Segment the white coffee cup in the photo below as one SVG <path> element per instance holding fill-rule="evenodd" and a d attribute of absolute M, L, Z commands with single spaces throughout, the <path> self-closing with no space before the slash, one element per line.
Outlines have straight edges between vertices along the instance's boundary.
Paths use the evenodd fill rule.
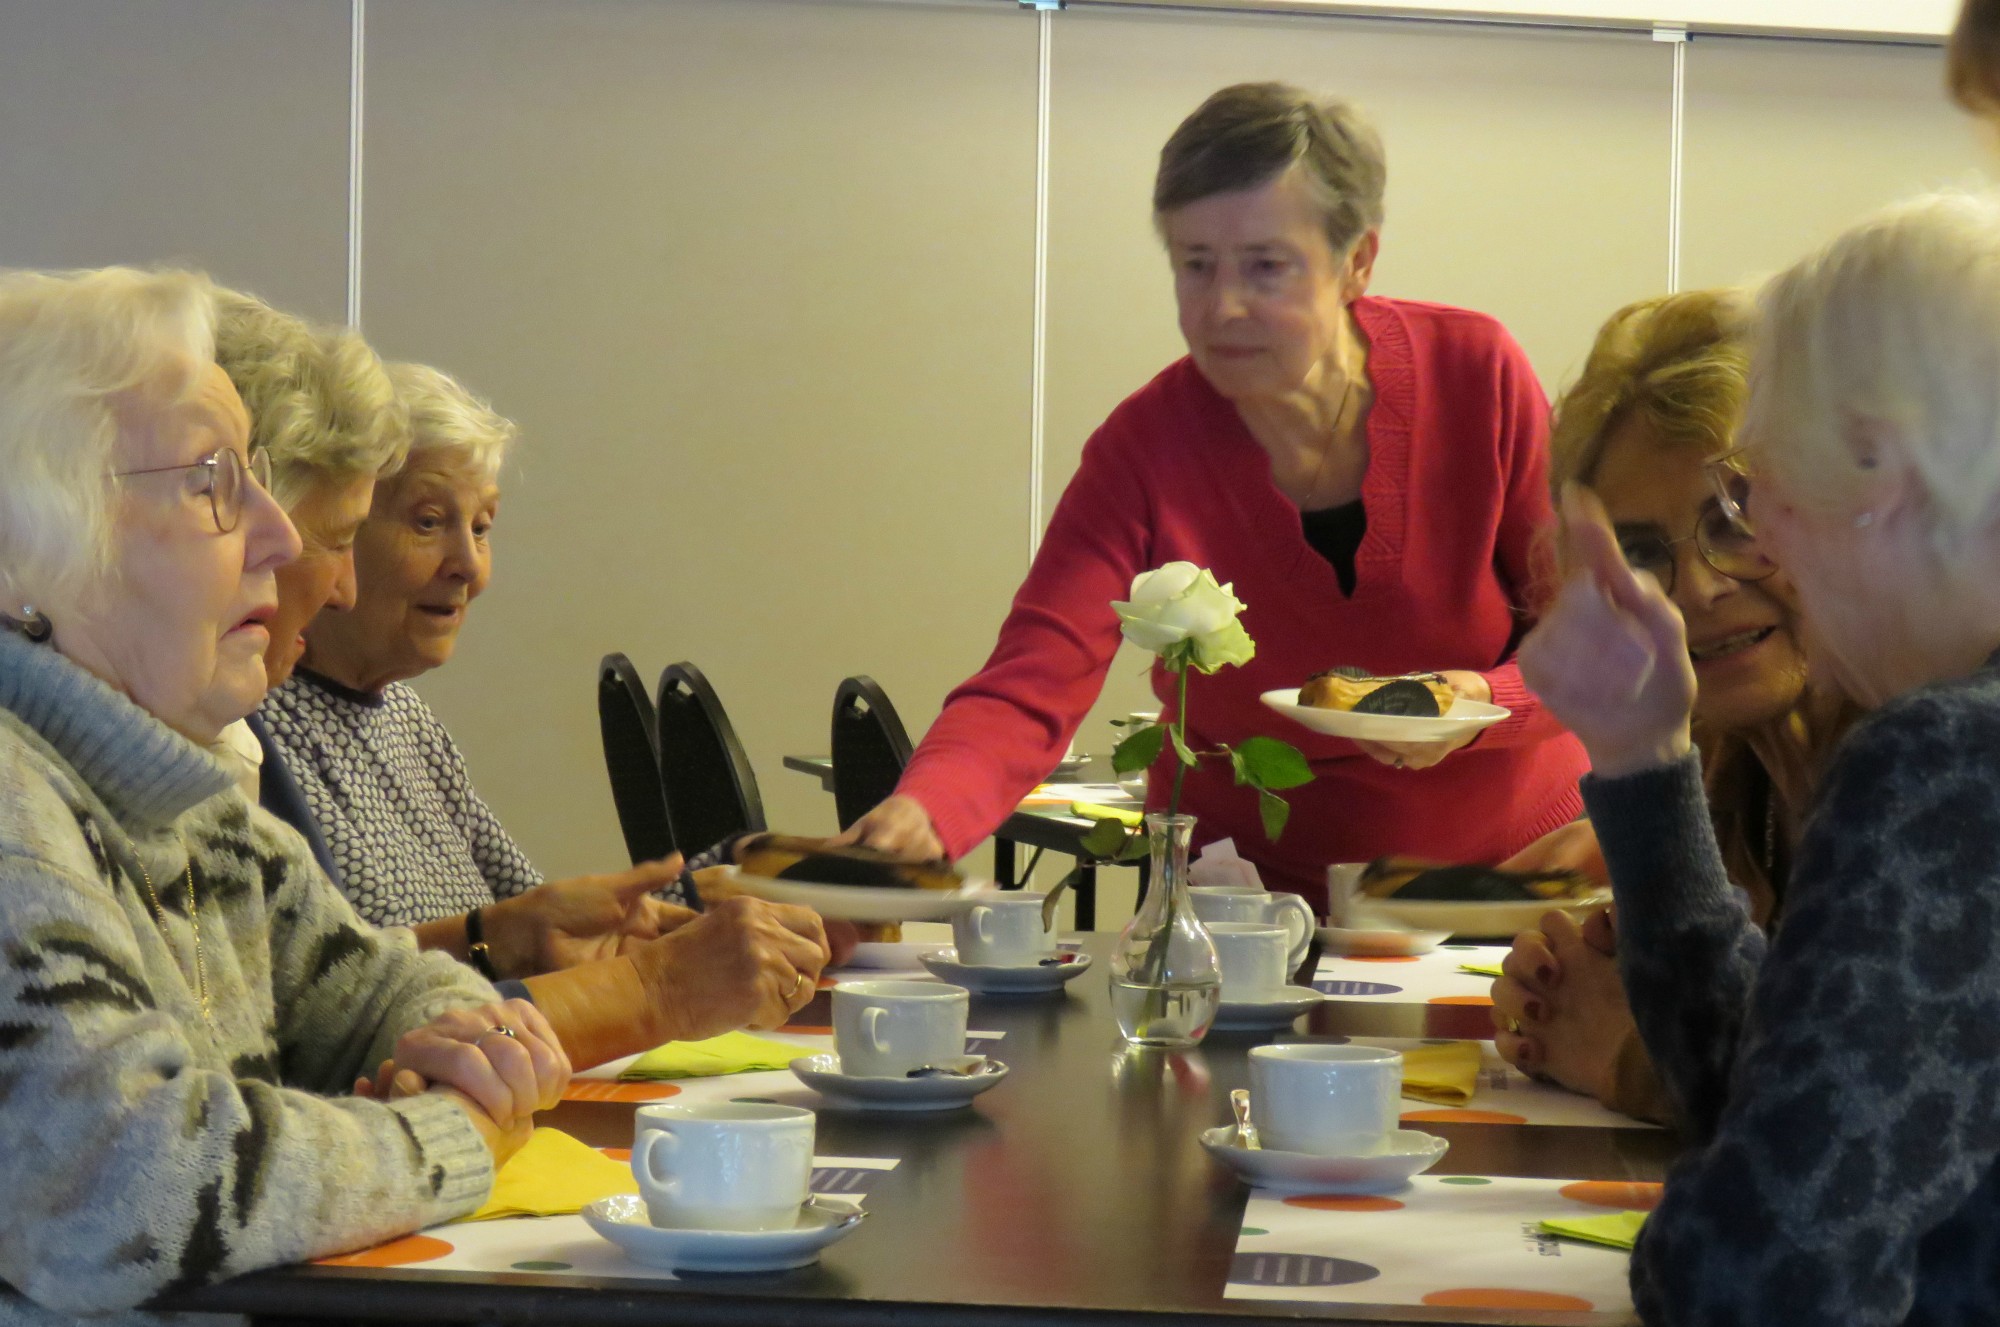
<path fill-rule="evenodd" d="M 1403 1056 L 1387 1049 L 1337 1044 L 1293 1043 L 1255 1046 L 1249 1052 L 1251 1114 L 1264 1148 L 1328 1156 L 1367 1156 L 1381 1153 L 1398 1125 Z"/>
<path fill-rule="evenodd" d="M 1043 893 L 1010 892 L 987 898 L 954 915 L 951 923 L 959 963 L 975 966 L 1033 967 L 1057 952 L 1055 932 L 1043 924 Z"/>
<path fill-rule="evenodd" d="M 1329 915 L 1334 925 L 1351 928 L 1356 926 L 1353 909 L 1357 899 L 1361 877 L 1366 868 L 1366 863 L 1339 863 L 1326 867 L 1329 904 Z"/>
<path fill-rule="evenodd" d="M 1297 969 L 1319 925 L 1308 903 L 1300 895 L 1236 886 L 1195 886 L 1189 891 L 1197 917 L 1206 924 L 1226 922 L 1254 922 L 1279 925 L 1289 934 L 1287 972 Z"/>
<path fill-rule="evenodd" d="M 809 1195 L 816 1121 L 812 1111 L 784 1105 L 722 1102 L 703 1104 L 644 1106 L 637 1111 L 631 1166 L 653 1225 L 664 1228 L 745 1231 L 792 1230 Z"/>
<path fill-rule="evenodd" d="M 1260 922 L 1215 922 L 1206 925 L 1217 952 L 1221 975 L 1221 993 L 1224 1000 L 1240 1000 L 1271 997 L 1286 987 L 1289 970 L 1287 966 L 1288 940 L 1284 928 Z"/>
<path fill-rule="evenodd" d="M 842 983 L 834 988 L 832 1001 L 835 1048 L 843 1075 L 866 1077 L 905 1077 L 910 1070 L 964 1056 L 970 996 L 965 989 L 935 982 L 883 980 Z"/>

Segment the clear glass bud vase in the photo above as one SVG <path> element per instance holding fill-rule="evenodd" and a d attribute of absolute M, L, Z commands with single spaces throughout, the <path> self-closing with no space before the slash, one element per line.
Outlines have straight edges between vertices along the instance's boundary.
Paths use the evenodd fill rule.
<path fill-rule="evenodd" d="M 1197 1044 L 1209 1029 L 1219 1005 L 1220 975 L 1217 954 L 1210 936 L 1194 914 L 1187 881 L 1189 843 L 1195 817 L 1154 813 L 1145 817 L 1150 839 L 1150 882 L 1145 901 L 1120 936 L 1111 963 L 1112 1005 L 1123 1039 L 1144 1046 L 1185 1047 Z"/>

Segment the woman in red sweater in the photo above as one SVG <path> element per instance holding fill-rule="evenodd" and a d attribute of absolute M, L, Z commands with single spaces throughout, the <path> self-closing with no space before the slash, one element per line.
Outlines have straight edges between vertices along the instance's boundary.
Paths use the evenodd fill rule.
<path fill-rule="evenodd" d="M 1538 553 L 1551 516 L 1546 495 L 1546 401 L 1521 350 L 1497 322 L 1479 313 L 1365 295 L 1378 249 L 1385 170 L 1379 137 L 1352 108 L 1273 83 L 1219 91 L 1175 131 L 1162 153 L 1153 206 L 1174 270 L 1180 327 L 1191 352 L 1121 404 L 1091 438 L 985 667 L 950 695 L 892 796 L 849 831 L 877 847 L 917 856 L 960 856 L 984 839 L 1053 767 L 1098 694 L 1121 635 L 1109 601 L 1126 598 L 1134 575 L 1177 559 L 1209 568 L 1249 606 L 1241 619 L 1258 648 L 1249 665 L 1189 678 L 1189 743 L 1199 750 L 1264 732 L 1293 741 L 1312 762 L 1316 781 L 1289 794 L 1295 810 L 1282 841 L 1264 840 L 1254 789 L 1234 787 L 1225 763 L 1210 761 L 1186 775 L 1183 807 L 1197 816 L 1198 843 L 1230 836 L 1270 884 L 1324 903 L 1324 867 L 1399 851 L 1450 861 L 1500 861 L 1576 818 L 1583 751 L 1528 695 L 1511 657 L 1542 590 Z M 1384 674 L 1437 669 L 1461 695 L 1506 706 L 1513 714 L 1466 742 L 1384 745 L 1320 736 L 1283 720 L 1256 698 L 1340 663 Z M 1155 666 L 1154 691 L 1171 705 L 1173 676 Z M 1171 780 L 1155 777 L 1153 804 Z"/>

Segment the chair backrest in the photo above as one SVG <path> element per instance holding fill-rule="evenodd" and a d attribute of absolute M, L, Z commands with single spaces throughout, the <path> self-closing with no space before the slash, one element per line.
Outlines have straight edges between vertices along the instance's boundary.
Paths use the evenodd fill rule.
<path fill-rule="evenodd" d="M 676 842 L 686 854 L 700 853 L 730 835 L 768 828 L 754 772 L 720 701 L 700 670 L 686 661 L 670 666 L 661 673 L 656 709 L 659 759 L 669 822 Z"/>
<path fill-rule="evenodd" d="M 636 669 L 623 653 L 606 654 L 598 666 L 597 703 L 605 762 L 619 823 L 631 860 L 635 865 L 670 855 L 675 849 L 659 767 L 654 705 Z"/>
<path fill-rule="evenodd" d="M 845 829 L 892 793 L 911 755 L 912 747 L 901 720 L 880 686 L 870 677 L 859 675 L 845 679 L 836 690 L 831 727 L 834 794 L 839 827 Z"/>

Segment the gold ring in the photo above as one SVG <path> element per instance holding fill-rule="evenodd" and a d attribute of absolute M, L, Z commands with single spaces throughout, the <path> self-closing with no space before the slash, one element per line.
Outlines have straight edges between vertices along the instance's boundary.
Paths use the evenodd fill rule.
<path fill-rule="evenodd" d="M 1398 754 L 1393 761 L 1393 767 L 1399 769 L 1405 768 L 1405 758 Z"/>
<path fill-rule="evenodd" d="M 808 981 L 807 975 L 802 972 L 798 972 L 794 983 L 787 995 L 787 1000 L 795 997 Z"/>
<path fill-rule="evenodd" d="M 1510 1016 L 1506 1019 L 1505 1030 L 1514 1035 L 1520 1035 L 1522 1030 L 1522 1026 L 1518 1019 Z"/>

